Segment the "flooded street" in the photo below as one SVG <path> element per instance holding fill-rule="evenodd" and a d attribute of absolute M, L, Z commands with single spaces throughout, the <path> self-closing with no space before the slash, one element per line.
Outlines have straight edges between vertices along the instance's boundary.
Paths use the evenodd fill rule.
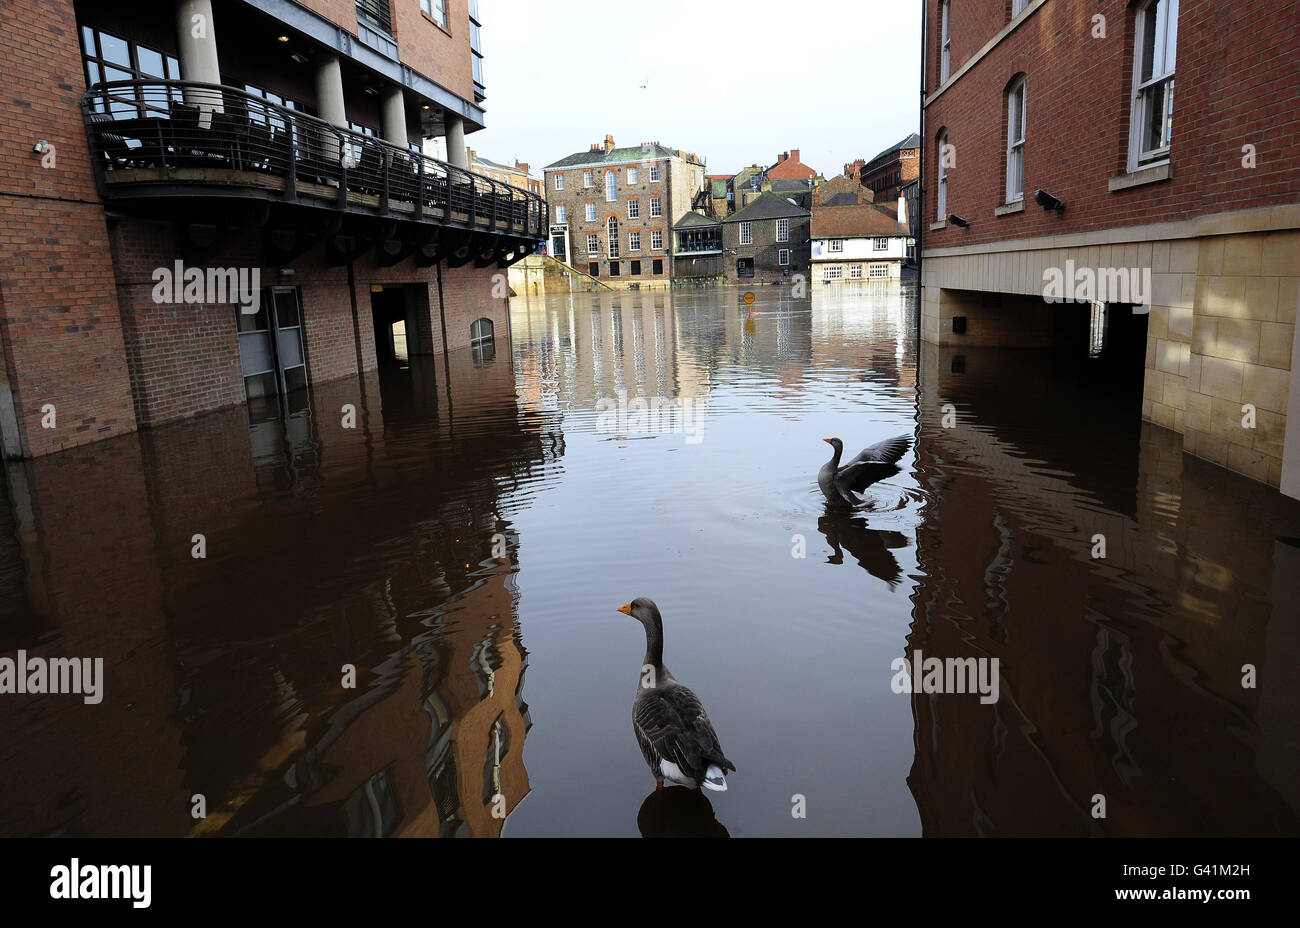
<path fill-rule="evenodd" d="M 757 835 L 1274 835 L 1300 830 L 1300 503 L 1181 452 L 1179 435 L 1141 422 L 1142 364 L 1121 344 L 1071 353 L 934 347 L 917 341 L 914 283 L 837 284 L 798 300 L 784 287 L 759 287 L 751 307 L 736 289 L 518 297 L 494 348 L 412 359 L 364 378 L 320 384 L 286 403 L 236 408 L 7 467 L 8 504 L 0 505 L 0 657 L 103 657 L 104 701 L 89 706 L 76 696 L 0 695 L 0 834 L 525 836 L 690 833 Z M 699 695 L 736 770 L 723 793 L 656 792 L 632 732 L 631 705 L 646 643 L 641 628 L 616 608 L 643 595 L 663 610 L 666 664 Z M 835 435 L 850 454 L 896 434 L 913 439 L 900 473 L 871 487 L 863 512 L 829 512 L 815 480 Z M 998 658 L 998 696 L 893 692 L 894 660 L 917 652 L 941 658 Z"/>

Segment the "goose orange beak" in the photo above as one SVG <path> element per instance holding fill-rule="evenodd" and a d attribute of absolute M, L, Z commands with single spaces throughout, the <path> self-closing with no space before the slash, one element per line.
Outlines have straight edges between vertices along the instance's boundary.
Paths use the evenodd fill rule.
<path fill-rule="evenodd" d="M 833 440 L 829 438 L 824 438 L 823 441 L 829 444 L 833 443 Z"/>
<path fill-rule="evenodd" d="M 628 603 L 618 607 L 617 611 L 625 614 L 630 616 L 632 614 L 632 610 L 631 603 Z"/>

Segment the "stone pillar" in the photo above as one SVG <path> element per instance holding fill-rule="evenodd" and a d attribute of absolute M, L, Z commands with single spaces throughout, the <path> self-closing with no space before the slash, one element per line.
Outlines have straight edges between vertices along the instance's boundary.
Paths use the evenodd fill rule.
<path fill-rule="evenodd" d="M 177 0 L 177 21 L 178 55 L 182 80 L 214 84 L 221 83 L 211 0 Z M 223 111 L 220 93 L 188 88 L 184 93 L 185 102 L 202 110 L 201 125 L 210 125 L 210 113 Z"/>
<path fill-rule="evenodd" d="M 382 107 L 382 131 L 384 140 L 405 150 L 408 146 L 408 141 L 404 95 L 402 88 L 398 86 L 393 86 L 384 91 Z"/>
<path fill-rule="evenodd" d="M 444 110 L 445 136 L 447 148 L 448 162 L 456 167 L 468 168 L 468 162 L 466 150 L 463 119 Z"/>
<path fill-rule="evenodd" d="M 320 118 L 331 124 L 343 129 L 347 129 L 347 122 L 340 62 L 336 55 L 330 54 L 317 61 L 315 76 L 315 85 Z M 321 154 L 328 161 L 338 161 L 341 154 L 338 137 L 326 132 L 321 142 Z"/>

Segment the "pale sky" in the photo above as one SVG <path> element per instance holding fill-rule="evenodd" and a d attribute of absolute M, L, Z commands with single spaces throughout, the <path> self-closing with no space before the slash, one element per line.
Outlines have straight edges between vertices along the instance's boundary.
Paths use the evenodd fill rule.
<path fill-rule="evenodd" d="M 706 157 L 709 173 L 730 174 L 751 163 L 772 164 L 780 152 L 799 147 L 802 161 L 830 178 L 856 157 L 869 158 L 918 129 L 920 0 L 806 0 L 790 4 L 764 0 L 577 0 L 480 0 L 487 128 L 467 136 L 467 143 L 483 156 L 501 162 L 526 161 L 539 178 L 543 166 L 613 135 L 619 147 L 653 141 Z"/>

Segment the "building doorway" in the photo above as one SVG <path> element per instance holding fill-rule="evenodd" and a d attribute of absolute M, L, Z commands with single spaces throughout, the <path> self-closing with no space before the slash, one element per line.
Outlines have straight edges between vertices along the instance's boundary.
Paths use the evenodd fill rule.
<path fill-rule="evenodd" d="M 380 369 L 408 369 L 415 335 L 408 312 L 408 295 L 405 287 L 390 285 L 374 285 L 380 289 L 372 289 L 371 300 L 373 328 L 376 342 L 376 359 Z"/>

